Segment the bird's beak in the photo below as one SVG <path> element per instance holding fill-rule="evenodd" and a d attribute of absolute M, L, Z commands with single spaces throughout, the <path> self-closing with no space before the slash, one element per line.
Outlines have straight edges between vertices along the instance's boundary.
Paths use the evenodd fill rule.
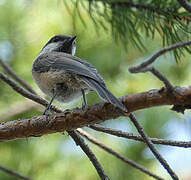
<path fill-rule="evenodd" d="M 68 42 L 68 43 L 72 44 L 73 42 L 77 37 L 78 36 L 74 36 L 70 38 Z"/>

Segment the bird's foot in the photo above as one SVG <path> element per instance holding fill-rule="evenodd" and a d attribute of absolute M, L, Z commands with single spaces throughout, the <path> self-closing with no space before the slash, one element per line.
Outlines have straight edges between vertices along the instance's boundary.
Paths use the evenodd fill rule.
<path fill-rule="evenodd" d="M 82 106 L 81 110 L 82 109 L 84 112 L 86 110 L 87 106 L 88 105 L 83 103 Z"/>
<path fill-rule="evenodd" d="M 45 109 L 44 113 L 42 114 L 46 116 L 46 120 L 48 121 L 51 114 L 51 113 L 50 109 Z"/>

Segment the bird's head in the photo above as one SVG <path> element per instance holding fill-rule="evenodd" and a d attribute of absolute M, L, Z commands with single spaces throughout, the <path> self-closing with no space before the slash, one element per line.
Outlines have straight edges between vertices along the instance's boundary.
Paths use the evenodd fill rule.
<path fill-rule="evenodd" d="M 76 42 L 75 40 L 77 36 L 60 35 L 56 35 L 50 39 L 43 48 L 41 52 L 41 53 L 54 52 L 62 52 L 67 53 L 73 55 L 75 55 L 76 49 Z"/>

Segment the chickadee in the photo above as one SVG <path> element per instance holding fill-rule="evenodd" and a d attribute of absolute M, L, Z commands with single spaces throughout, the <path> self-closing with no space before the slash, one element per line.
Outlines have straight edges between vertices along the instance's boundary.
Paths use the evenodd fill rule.
<path fill-rule="evenodd" d="M 56 35 L 49 40 L 43 48 L 33 63 L 32 72 L 33 77 L 40 89 L 47 95 L 52 98 L 49 104 L 44 112 L 46 114 L 50 113 L 50 107 L 54 99 L 58 100 L 59 102 L 66 103 L 70 102 L 82 96 L 83 96 L 83 100 L 82 109 L 83 109 L 87 106 L 86 95 L 89 91 L 96 91 L 101 98 L 106 101 L 111 103 L 127 113 L 127 108 L 123 105 L 121 101 L 119 100 L 107 89 L 103 79 L 97 71 L 95 67 L 86 61 L 74 56 L 76 51 L 76 36 Z"/>

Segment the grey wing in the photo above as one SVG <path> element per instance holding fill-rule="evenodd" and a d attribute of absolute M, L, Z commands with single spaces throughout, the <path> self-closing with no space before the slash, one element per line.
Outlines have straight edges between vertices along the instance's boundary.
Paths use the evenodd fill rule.
<path fill-rule="evenodd" d="M 58 59 L 51 65 L 51 69 L 54 70 L 54 69 L 56 70 L 60 69 L 66 72 L 74 73 L 75 74 L 86 77 L 93 79 L 99 82 L 99 79 L 98 79 L 96 74 L 95 73 L 90 70 L 92 69 L 90 69 L 77 61 L 75 61 L 64 58 L 64 60 L 62 59 Z"/>
<path fill-rule="evenodd" d="M 98 72 L 94 66 L 87 61 L 86 60 L 82 60 L 79 58 L 75 56 L 69 55 L 71 54 L 63 53 L 54 53 L 54 57 L 55 55 L 58 59 L 60 55 L 61 56 L 66 58 L 70 58 L 68 59 L 76 61 L 82 64 L 88 68 L 88 70 L 95 74 L 97 80 L 104 86 L 106 86 L 104 82 L 104 80 L 100 74 Z"/>
<path fill-rule="evenodd" d="M 82 60 L 79 58 L 75 56 L 69 55 L 71 54 L 62 53 L 62 56 L 68 58 L 70 58 L 70 60 L 73 60 L 78 62 L 82 64 L 88 68 L 88 70 L 89 70 L 93 73 L 95 73 L 93 74 L 97 77 L 96 78 L 99 82 L 100 83 L 104 86 L 106 86 L 104 80 L 100 74 L 98 72 L 94 66 L 87 61 L 86 60 Z"/>
<path fill-rule="evenodd" d="M 53 62 L 49 57 L 48 55 L 42 55 L 36 58 L 38 59 L 35 60 L 33 64 L 32 71 L 39 72 L 39 73 L 48 72 L 50 69 Z"/>
<path fill-rule="evenodd" d="M 100 83 L 105 86 L 105 84 L 102 77 L 99 75 L 97 71 L 93 66 L 86 62 L 86 64 L 81 62 L 84 60 L 81 60 L 78 58 L 74 56 L 63 53 L 48 53 L 38 57 L 33 66 L 33 69 L 37 71 L 37 70 L 41 72 L 46 72 L 50 70 L 54 71 L 63 70 L 63 71 L 72 73 L 85 77 L 90 78 Z"/>
<path fill-rule="evenodd" d="M 76 59 L 76 60 L 85 65 L 89 67 L 90 68 L 92 72 L 94 72 L 97 77 L 98 78 L 101 83 L 102 81 L 102 85 L 105 86 L 106 86 L 103 78 L 98 72 L 96 68 L 91 64 L 84 60 L 78 59 Z"/>

